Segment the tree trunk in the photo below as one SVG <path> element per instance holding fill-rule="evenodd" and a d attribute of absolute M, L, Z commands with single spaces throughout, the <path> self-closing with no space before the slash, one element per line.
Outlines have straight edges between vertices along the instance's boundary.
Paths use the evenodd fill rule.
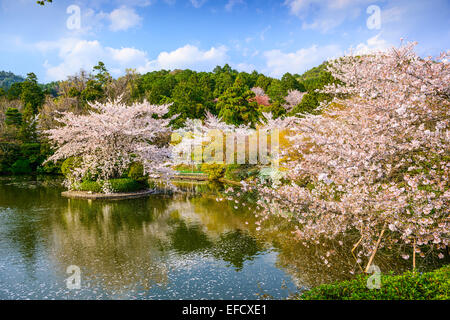
<path fill-rule="evenodd" d="M 366 267 L 365 272 L 366 273 L 368 273 L 368 271 L 371 265 L 376 253 L 378 249 L 378 247 L 381 241 L 381 239 L 385 231 L 386 226 L 386 222 L 383 226 L 382 231 L 381 231 L 375 247 L 374 251 L 373 251 L 371 256 Z"/>

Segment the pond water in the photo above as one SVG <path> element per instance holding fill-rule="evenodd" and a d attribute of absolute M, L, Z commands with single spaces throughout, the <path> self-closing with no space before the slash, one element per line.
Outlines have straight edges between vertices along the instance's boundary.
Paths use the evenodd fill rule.
<path fill-rule="evenodd" d="M 62 189 L 57 180 L 0 179 L 0 299 L 257 299 L 263 297 L 282 299 L 295 292 L 325 282 L 350 278 L 355 270 L 355 262 L 348 256 L 349 250 L 338 250 L 335 267 L 328 268 L 324 265 L 321 248 L 305 247 L 292 240 L 290 233 L 280 229 L 280 225 L 275 223 L 265 227 L 265 233 L 256 231 L 254 214 L 224 202 L 217 202 L 214 196 L 200 195 L 194 191 L 203 185 L 187 184 L 188 193 L 174 196 L 155 196 L 139 199 L 112 201 L 66 199 L 60 196 Z M 68 289 L 66 281 L 71 275 L 67 269 L 70 265 L 80 269 L 81 289 Z M 379 262 L 400 271 L 408 267 L 403 263 L 388 259 Z"/>

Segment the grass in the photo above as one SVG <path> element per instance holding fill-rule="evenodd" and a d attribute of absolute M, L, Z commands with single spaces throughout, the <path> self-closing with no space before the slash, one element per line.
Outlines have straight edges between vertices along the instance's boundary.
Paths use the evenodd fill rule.
<path fill-rule="evenodd" d="M 367 281 L 370 276 L 359 276 L 353 280 L 321 285 L 303 293 L 298 298 L 301 300 L 450 300 L 450 264 L 438 269 L 430 272 L 422 273 L 407 272 L 400 275 L 381 275 L 381 283 L 379 289 L 369 289 L 367 286 Z"/>
<path fill-rule="evenodd" d="M 110 185 L 110 189 L 115 193 L 134 192 L 147 189 L 149 187 L 148 183 L 140 181 L 135 180 L 130 178 L 121 178 L 119 179 L 112 179 L 108 181 Z M 95 181 L 83 181 L 79 186 L 78 190 L 83 191 L 88 191 L 96 193 L 102 193 L 103 183 Z"/>

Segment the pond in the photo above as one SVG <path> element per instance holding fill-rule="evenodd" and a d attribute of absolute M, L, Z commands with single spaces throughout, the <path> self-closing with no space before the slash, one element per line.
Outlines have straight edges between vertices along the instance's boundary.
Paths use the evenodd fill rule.
<path fill-rule="evenodd" d="M 196 190 L 206 186 L 193 184 L 179 185 L 189 192 L 172 196 L 156 195 L 140 199 L 112 201 L 66 199 L 60 196 L 62 189 L 58 180 L 46 179 L 0 179 L 0 299 L 231 299 L 286 298 L 291 294 L 321 283 L 349 278 L 356 269 L 347 249 L 337 250 L 335 267 L 327 268 L 323 261 L 323 249 L 311 246 L 306 247 L 293 240 L 290 232 L 284 230 L 275 222 L 265 227 L 265 233 L 256 231 L 254 214 L 224 202 L 218 202 L 208 192 L 199 194 Z M 80 289 L 68 289 L 66 281 L 72 274 L 67 272 L 70 265 L 80 269 Z M 386 268 L 402 271 L 410 266 L 388 257 L 378 263 Z"/>

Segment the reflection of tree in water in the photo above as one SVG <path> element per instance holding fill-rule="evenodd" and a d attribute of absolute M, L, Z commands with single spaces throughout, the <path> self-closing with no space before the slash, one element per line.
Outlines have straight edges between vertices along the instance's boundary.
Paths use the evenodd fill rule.
<path fill-rule="evenodd" d="M 231 202 L 217 202 L 213 199 L 206 197 L 198 197 L 191 200 L 201 224 L 207 227 L 209 231 L 220 235 L 220 239 L 226 234 L 236 232 L 232 230 L 244 230 L 251 240 L 258 244 L 267 243 L 276 247 L 278 253 L 277 265 L 293 276 L 299 287 L 305 286 L 309 287 L 340 280 L 352 279 L 360 270 L 351 252 L 352 246 L 359 240 L 349 235 L 346 239 L 342 239 L 342 245 L 337 241 L 330 242 L 327 246 L 317 245 L 311 243 L 303 244 L 294 239 L 292 232 L 294 226 L 274 217 L 264 222 L 262 229 L 256 232 L 254 213 L 250 212 L 244 208 L 234 209 L 235 204 Z M 394 271 L 399 273 L 411 268 L 411 263 L 398 258 L 398 253 L 386 250 L 380 250 L 373 263 L 381 268 L 382 272 Z M 363 263 L 367 261 L 367 257 L 362 257 Z M 257 254 L 250 251 L 250 256 Z M 218 246 L 215 241 L 214 250 Z M 228 256 L 232 257 L 232 249 Z M 329 268 L 324 260 L 329 262 Z M 232 263 L 235 267 L 239 265 Z M 424 265 L 428 262 L 423 261 Z"/>
<path fill-rule="evenodd" d="M 190 202 L 172 204 L 170 207 L 177 210 L 172 211 L 172 218 L 171 223 L 174 227 L 171 233 L 171 245 L 173 249 L 180 253 L 203 252 L 213 255 L 216 259 L 220 259 L 227 262 L 234 267 L 238 271 L 242 270 L 245 260 L 252 260 L 260 252 L 264 249 L 262 244 L 258 242 L 245 231 L 242 228 L 246 226 L 244 218 L 232 212 L 226 203 L 218 203 L 213 199 L 202 197 L 190 199 Z"/>
<path fill-rule="evenodd" d="M 30 182 L 28 177 L 19 177 L 21 176 L 0 180 L 0 208 L 8 208 L 7 223 L 2 223 L 0 230 L 3 239 L 11 240 L 11 246 L 17 247 L 17 250 L 22 256 L 29 274 L 33 274 L 34 266 L 36 262 L 36 255 L 43 235 L 47 229 L 49 217 L 43 209 L 51 210 L 59 204 L 48 200 L 59 196 L 60 189 L 48 188 L 44 187 L 46 181 L 35 180 Z"/>
<path fill-rule="evenodd" d="M 84 277 L 100 284 L 107 290 L 116 290 L 141 287 L 148 290 L 153 283 L 163 285 L 167 283 L 167 270 L 160 244 L 166 242 L 165 238 L 168 230 L 166 209 L 168 201 L 162 198 L 148 198 L 129 201 L 107 202 L 101 201 L 69 200 L 67 208 L 58 216 L 54 216 L 52 231 L 52 253 L 61 266 L 63 273 L 67 266 L 73 264 L 79 266 Z"/>
<path fill-rule="evenodd" d="M 39 184 L 26 182 L 8 183 L 1 182 L 0 207 L 8 208 L 0 217 L 0 230 L 6 245 L 21 254 L 28 270 L 33 275 L 38 254 L 50 254 L 65 279 L 66 266 L 73 264 L 80 266 L 83 276 L 100 281 L 108 290 L 121 289 L 132 286 L 150 287 L 155 283 L 165 285 L 168 280 L 167 262 L 171 260 L 166 256 L 170 250 L 180 255 L 177 259 L 183 259 L 184 254 L 194 253 L 204 254 L 227 262 L 238 271 L 242 269 L 245 262 L 251 260 L 268 245 L 275 245 L 278 252 L 277 264 L 296 279 L 299 286 L 313 286 L 323 283 L 352 278 L 351 270 L 359 270 L 350 251 L 353 244 L 358 240 L 350 237 L 340 245 L 335 242 L 326 247 L 310 244 L 306 246 L 294 240 L 291 233 L 292 227 L 272 218 L 265 222 L 260 231 L 256 231 L 254 212 L 250 212 L 242 207 L 235 209 L 236 204 L 227 201 L 215 202 L 216 197 L 206 196 L 154 197 L 113 202 L 107 201 L 69 200 L 60 197 L 60 189 L 43 187 Z M 384 272 L 391 270 L 398 272 L 411 268 L 411 261 L 398 260 L 398 255 L 381 249 L 374 262 Z M 323 260 L 328 259 L 331 266 L 327 267 Z M 420 268 L 426 262 L 418 261 Z M 326 256 L 330 250 L 335 253 Z M 362 257 L 363 263 L 368 260 Z"/>
<path fill-rule="evenodd" d="M 321 284 L 353 279 L 356 274 L 363 274 L 351 252 L 352 246 L 358 239 L 349 236 L 345 239 L 342 239 L 342 245 L 337 241 L 328 242 L 326 246 L 309 243 L 306 245 L 301 243 L 290 237 L 279 235 L 278 242 L 279 253 L 277 261 L 277 265 L 291 274 L 297 281 L 297 286 L 309 287 L 313 287 Z M 372 263 L 379 267 L 382 273 L 386 273 L 393 271 L 397 274 L 411 269 L 411 263 L 398 258 L 398 253 L 386 250 L 380 250 Z M 361 266 L 363 270 L 368 259 L 367 257 L 361 257 Z M 326 259 L 328 263 L 324 263 Z"/>
<path fill-rule="evenodd" d="M 235 267 L 236 271 L 242 270 L 244 262 L 248 260 L 253 260 L 256 255 L 263 250 L 262 246 L 253 238 L 240 230 L 235 230 L 221 235 L 219 239 L 216 241 L 212 250 L 214 256 L 228 262 Z"/>
<path fill-rule="evenodd" d="M 199 251 L 204 251 L 212 246 L 211 242 L 206 234 L 199 225 L 188 225 L 182 220 L 176 220 L 176 222 L 172 222 L 173 229 L 170 233 L 171 243 L 171 247 L 177 252 L 183 254 Z"/>

